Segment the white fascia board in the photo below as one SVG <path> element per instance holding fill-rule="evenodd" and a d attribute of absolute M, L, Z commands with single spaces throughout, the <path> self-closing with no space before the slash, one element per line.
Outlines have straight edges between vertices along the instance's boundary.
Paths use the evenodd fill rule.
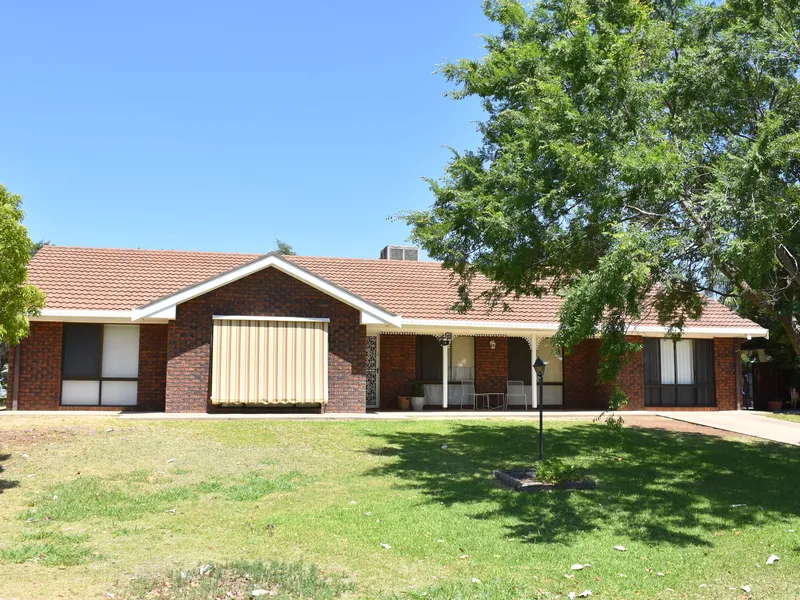
<path fill-rule="evenodd" d="M 448 329 L 453 331 L 464 330 L 492 330 L 500 332 L 506 330 L 516 330 L 554 334 L 559 328 L 559 323 L 545 323 L 455 320 L 413 319 L 402 319 L 402 328 L 410 333 L 413 329 L 428 328 Z M 681 332 L 684 337 L 694 336 L 713 337 L 768 337 L 769 333 L 766 329 L 758 327 L 687 327 Z M 651 326 L 632 326 L 627 333 L 632 335 L 655 336 L 662 337 L 669 334 L 669 328 L 662 326 Z"/>
<path fill-rule="evenodd" d="M 240 267 L 164 298 L 147 306 L 133 310 L 133 321 L 153 316 L 168 309 L 174 309 L 177 305 L 219 288 L 269 267 L 273 267 L 355 308 L 368 313 L 382 322 L 396 327 L 400 327 L 400 317 L 384 311 L 355 295 L 348 292 L 326 280 L 305 270 L 275 254 L 270 254 Z"/>
<path fill-rule="evenodd" d="M 155 314 L 151 315 L 148 319 L 157 319 L 176 320 L 176 307 L 174 306 L 163 310 Z"/>
<path fill-rule="evenodd" d="M 361 314 L 360 323 L 363 325 L 385 325 L 384 321 L 374 316 L 370 313 L 361 310 Z"/>
<path fill-rule="evenodd" d="M 758 327 L 698 327 L 686 327 L 679 333 L 684 337 L 700 336 L 703 337 L 768 337 L 770 332 L 766 329 Z M 629 334 L 638 334 L 647 337 L 662 337 L 670 333 L 669 328 L 661 326 L 633 326 L 628 331 Z"/>
<path fill-rule="evenodd" d="M 80 309 L 43 309 L 39 315 L 30 318 L 31 321 L 77 322 L 121 323 L 132 323 L 132 312 L 129 310 L 102 310 Z M 146 322 L 167 322 L 167 319 L 158 315 L 154 315 L 153 317 L 146 319 Z"/>
<path fill-rule="evenodd" d="M 254 321 L 292 322 L 311 322 L 330 323 L 330 318 L 311 318 L 289 317 L 263 316 L 244 316 L 234 315 L 230 316 L 226 315 L 216 315 L 212 316 L 212 320 L 231 320 Z"/>
<path fill-rule="evenodd" d="M 402 327 L 443 327 L 456 329 L 458 328 L 481 329 L 513 329 L 533 331 L 555 331 L 559 327 L 558 323 L 507 322 L 499 321 L 484 321 L 450 320 L 418 319 L 402 319 Z"/>

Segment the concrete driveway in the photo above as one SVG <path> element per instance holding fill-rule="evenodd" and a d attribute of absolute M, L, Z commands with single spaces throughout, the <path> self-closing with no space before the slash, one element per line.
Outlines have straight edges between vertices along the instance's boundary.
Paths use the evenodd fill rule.
<path fill-rule="evenodd" d="M 766 413 L 749 411 L 719 411 L 717 412 L 658 412 L 660 416 L 698 425 L 709 427 L 783 443 L 800 446 L 800 423 L 771 418 Z"/>

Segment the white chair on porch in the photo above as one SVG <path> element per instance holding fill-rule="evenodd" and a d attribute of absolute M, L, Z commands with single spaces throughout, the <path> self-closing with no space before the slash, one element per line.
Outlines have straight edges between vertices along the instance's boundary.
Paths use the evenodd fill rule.
<path fill-rule="evenodd" d="M 461 402 L 460 406 L 462 411 L 465 404 L 472 405 L 474 409 L 477 409 L 477 397 L 475 393 L 474 381 L 468 380 L 461 381 L 462 389 Z"/>
<path fill-rule="evenodd" d="M 525 410 L 527 410 L 527 396 L 525 392 L 525 388 L 524 381 L 507 381 L 506 408 L 507 410 L 512 398 L 518 399 L 522 397 Z"/>

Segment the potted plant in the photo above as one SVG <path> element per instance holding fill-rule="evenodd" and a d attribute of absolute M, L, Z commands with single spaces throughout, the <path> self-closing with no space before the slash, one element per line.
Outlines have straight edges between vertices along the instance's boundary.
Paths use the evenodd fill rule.
<path fill-rule="evenodd" d="M 418 411 L 422 411 L 425 403 L 425 389 L 423 383 L 415 383 L 412 388 L 412 392 L 411 403 L 413 410 Z"/>

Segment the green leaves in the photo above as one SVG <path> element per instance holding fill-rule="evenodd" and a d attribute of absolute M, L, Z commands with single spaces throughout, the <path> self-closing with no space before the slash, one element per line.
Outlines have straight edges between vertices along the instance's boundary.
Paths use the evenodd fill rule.
<path fill-rule="evenodd" d="M 485 37 L 487 56 L 442 67 L 442 73 L 458 86 L 452 97 L 478 96 L 487 110 L 479 149 L 454 154 L 442 180 L 429 180 L 435 199 L 432 209 L 404 214 L 414 239 L 460 278 L 463 311 L 482 301 L 498 307 L 507 295 L 563 292 L 566 297 L 557 339 L 569 349 L 588 336 L 601 335 L 606 359 L 600 375 L 610 382 L 631 348 L 623 339 L 628 326 L 640 318 L 643 305 L 654 309 L 661 323 L 679 333 L 688 320 L 700 316 L 704 301 L 700 294 L 724 290 L 740 305 L 748 304 L 785 321 L 796 351 L 800 353 L 800 284 L 792 282 L 791 266 L 800 254 L 800 14 L 789 0 L 764 3 L 757 0 L 732 0 L 716 5 L 690 0 L 541 0 L 528 8 L 512 0 L 489 0 L 485 5 L 486 15 L 500 26 L 500 34 Z M 494 281 L 494 289 L 473 295 L 470 284 L 479 272 Z"/>
<path fill-rule="evenodd" d="M 22 197 L 10 194 L 4 186 L 0 185 L 0 341 L 15 344 L 29 333 L 28 317 L 37 314 L 44 305 L 44 295 L 33 286 L 26 283 L 27 275 L 27 267 L 32 247 L 26 228 L 22 225 L 23 213 L 21 209 Z"/>

